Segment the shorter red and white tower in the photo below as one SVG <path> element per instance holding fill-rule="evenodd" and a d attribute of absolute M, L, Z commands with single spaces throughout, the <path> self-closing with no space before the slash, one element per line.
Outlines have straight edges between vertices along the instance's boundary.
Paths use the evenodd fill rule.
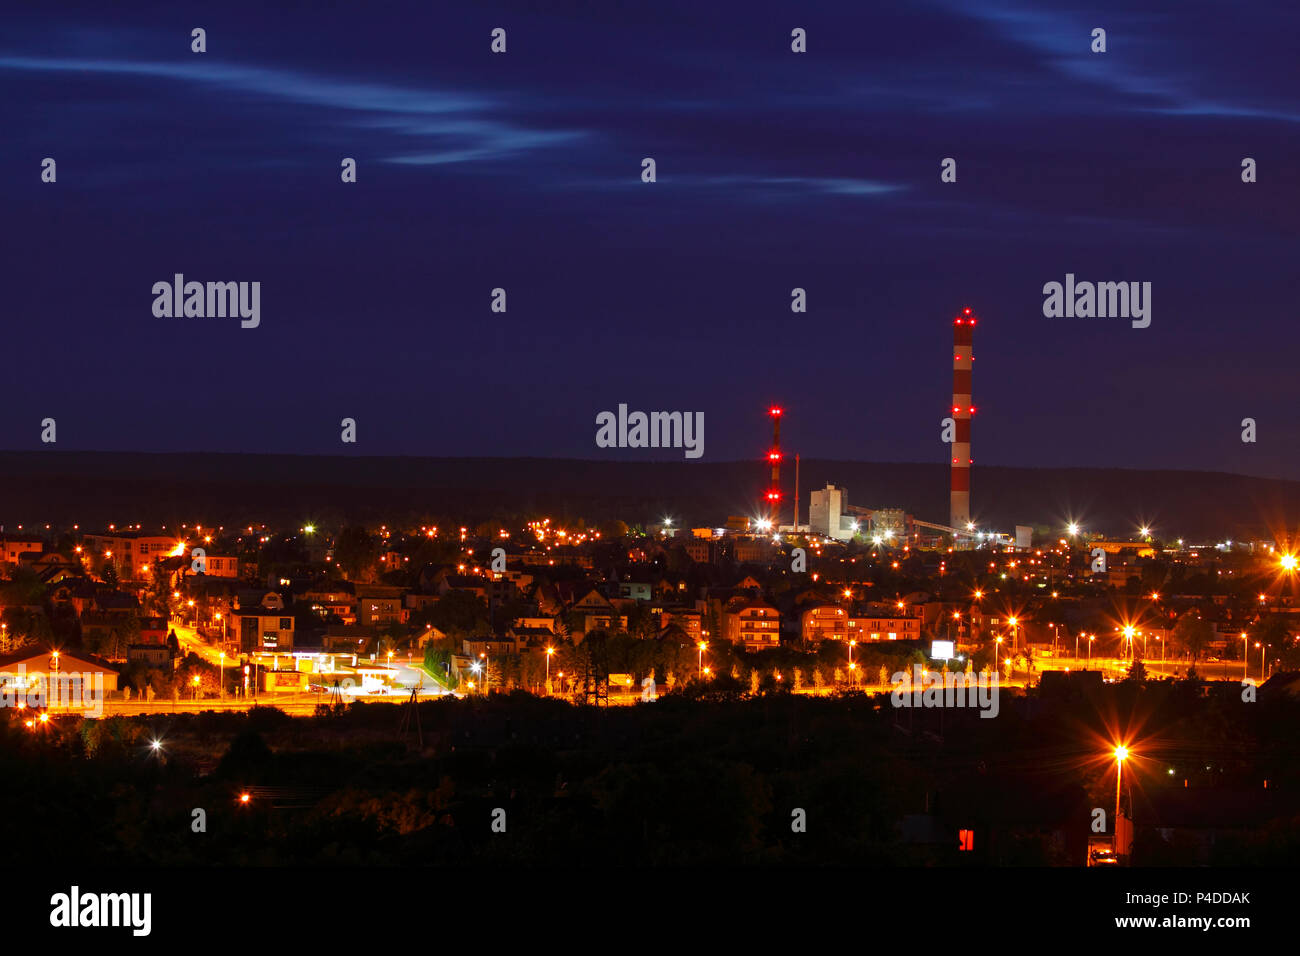
<path fill-rule="evenodd" d="M 768 412 L 773 422 L 773 435 L 772 444 L 767 457 L 770 465 L 770 485 L 765 497 L 768 515 L 774 529 L 779 528 L 779 523 L 781 508 L 780 465 L 782 455 L 780 449 L 780 423 L 783 409 L 774 405 L 769 408 Z"/>

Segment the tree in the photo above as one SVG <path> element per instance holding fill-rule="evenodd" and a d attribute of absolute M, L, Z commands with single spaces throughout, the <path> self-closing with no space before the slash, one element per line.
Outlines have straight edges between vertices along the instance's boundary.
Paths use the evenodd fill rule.
<path fill-rule="evenodd" d="M 649 607 L 645 602 L 638 601 L 628 610 L 628 618 L 627 631 L 633 638 L 642 639 L 651 636 L 654 630 L 654 621 Z"/>
<path fill-rule="evenodd" d="M 1281 661 L 1283 668 L 1290 670 L 1300 665 L 1300 649 L 1285 618 L 1281 615 L 1268 614 L 1263 616 L 1256 630 L 1254 639 L 1274 649 Z"/>
<path fill-rule="evenodd" d="M 352 581 L 365 579 L 372 574 L 377 558 L 377 546 L 373 538 L 364 528 L 357 526 L 348 526 L 339 533 L 334 546 L 334 559 L 347 578 Z"/>
<path fill-rule="evenodd" d="M 1199 612 L 1192 610 L 1184 614 L 1177 622 L 1171 633 L 1171 639 L 1175 641 L 1191 655 L 1193 659 L 1199 659 L 1200 653 L 1213 636 L 1213 626 L 1201 616 Z"/>
<path fill-rule="evenodd" d="M 439 599 L 430 610 L 428 617 L 432 626 L 450 635 L 463 637 L 486 631 L 489 625 L 489 610 L 485 600 L 470 591 L 452 590 Z"/>
<path fill-rule="evenodd" d="M 1141 682 L 1146 680 L 1147 676 L 1146 670 L 1141 658 L 1134 658 L 1128 671 L 1126 679 L 1135 682 Z"/>
<path fill-rule="evenodd" d="M 623 521 L 615 519 L 601 523 L 599 527 L 600 532 L 603 538 L 616 540 L 626 538 L 629 533 L 628 525 Z"/>

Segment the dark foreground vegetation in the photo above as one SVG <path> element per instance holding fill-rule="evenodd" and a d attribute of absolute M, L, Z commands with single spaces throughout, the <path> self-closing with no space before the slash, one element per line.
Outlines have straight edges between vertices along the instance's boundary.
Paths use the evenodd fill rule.
<path fill-rule="evenodd" d="M 59 718 L 31 729 L 14 710 L 0 716 L 0 766 L 7 782 L 0 811 L 8 858 L 111 865 L 448 864 L 721 864 L 1082 865 L 1095 808 L 1114 809 L 1115 781 L 1111 747 L 1121 738 L 1134 750 L 1125 767 L 1124 807 L 1135 816 L 1134 863 L 1291 863 L 1300 847 L 1300 761 L 1296 761 L 1300 707 L 1279 679 L 1254 702 L 1242 702 L 1239 685 L 1176 681 L 1103 685 L 1026 698 L 1003 692 L 999 717 L 981 720 L 975 711 L 899 710 L 886 697 L 855 693 L 816 698 L 775 691 L 751 696 L 722 679 L 706 693 L 681 693 L 648 705 L 595 709 L 521 694 L 424 703 L 417 716 L 403 704 L 361 705 L 296 719 L 268 707 L 245 713 L 102 719 Z M 978 835 L 972 851 L 957 849 L 963 828 Z"/>

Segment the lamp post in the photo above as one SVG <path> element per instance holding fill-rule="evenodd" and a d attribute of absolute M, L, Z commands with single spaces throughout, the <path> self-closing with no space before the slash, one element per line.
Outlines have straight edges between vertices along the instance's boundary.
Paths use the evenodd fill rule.
<path fill-rule="evenodd" d="M 1090 668 L 1091 656 L 1091 652 L 1092 642 L 1096 641 L 1095 635 L 1089 635 L 1088 656 L 1088 665 Z"/>
<path fill-rule="evenodd" d="M 224 650 L 219 653 L 220 683 L 220 696 L 223 700 L 225 696 L 224 689 L 224 663 L 226 655 Z"/>
<path fill-rule="evenodd" d="M 1243 641 L 1243 681 L 1248 677 L 1248 641 L 1247 632 L 1243 631 L 1240 636 Z"/>
<path fill-rule="evenodd" d="M 1113 830 L 1114 836 L 1114 852 L 1117 858 L 1119 857 L 1118 828 L 1120 813 L 1121 786 L 1123 762 L 1129 754 L 1127 747 L 1120 745 L 1115 748 L 1114 753 L 1117 763 L 1117 779 L 1114 824 Z"/>
<path fill-rule="evenodd" d="M 550 683 L 549 672 L 551 658 L 555 652 L 555 647 L 546 647 L 546 676 L 545 680 L 546 692 L 549 696 L 551 687 Z"/>
<path fill-rule="evenodd" d="M 698 675 L 701 679 L 703 676 L 703 671 L 702 656 L 704 651 L 707 647 L 707 643 L 702 641 L 698 645 L 698 660 L 697 665 Z"/>

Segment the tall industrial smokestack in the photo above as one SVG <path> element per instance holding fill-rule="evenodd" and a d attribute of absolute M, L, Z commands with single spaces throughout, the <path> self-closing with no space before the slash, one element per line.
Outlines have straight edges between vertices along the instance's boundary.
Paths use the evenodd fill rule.
<path fill-rule="evenodd" d="M 975 410 L 972 404 L 972 338 L 977 319 L 970 308 L 965 308 L 954 320 L 954 341 L 952 415 L 955 421 L 955 437 L 952 446 L 950 497 L 950 527 L 965 531 L 970 525 L 971 418 Z"/>

